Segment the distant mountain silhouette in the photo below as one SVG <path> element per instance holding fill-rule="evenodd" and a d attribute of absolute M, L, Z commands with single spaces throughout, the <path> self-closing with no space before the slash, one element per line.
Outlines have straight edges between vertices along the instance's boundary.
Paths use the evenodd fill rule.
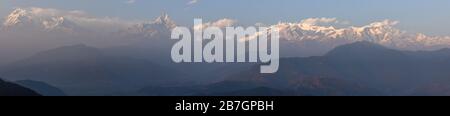
<path fill-rule="evenodd" d="M 0 96 L 40 96 L 39 94 L 32 90 L 21 86 L 20 85 L 9 82 L 4 81 L 0 79 Z"/>
<path fill-rule="evenodd" d="M 70 95 L 72 94 L 79 95 L 99 95 L 110 94 L 115 92 L 128 91 L 138 88 L 145 85 L 154 85 L 175 84 L 181 81 L 185 81 L 190 79 L 183 74 L 173 69 L 162 66 L 143 59 L 133 58 L 124 56 L 118 57 L 112 56 L 99 49 L 80 44 L 81 45 L 76 45 L 57 48 L 42 52 L 23 60 L 14 63 L 7 66 L 1 72 L 8 80 L 33 80 L 45 82 L 59 87 Z"/>
<path fill-rule="evenodd" d="M 20 85 L 31 89 L 35 91 L 44 96 L 66 96 L 66 94 L 61 90 L 56 87 L 53 86 L 46 83 L 37 81 L 29 80 L 20 80 L 15 82 Z"/>
<path fill-rule="evenodd" d="M 435 51 L 403 51 L 390 49 L 370 42 L 357 42 L 337 47 L 323 56 L 319 56 L 299 58 L 281 58 L 279 71 L 274 74 L 260 74 L 260 65 L 237 65 L 233 64 L 199 65 L 186 64 L 178 65 L 169 62 L 158 60 L 153 61 L 151 57 L 142 57 L 135 55 L 149 56 L 143 51 L 119 55 L 113 52 L 125 53 L 120 48 L 104 50 L 82 45 L 67 46 L 46 51 L 9 65 L 0 71 L 8 80 L 37 80 L 59 87 L 70 95 L 114 95 L 114 93 L 124 93 L 122 95 L 177 96 L 196 96 L 200 95 L 209 96 L 320 96 L 361 96 L 384 95 L 448 95 L 450 91 L 446 85 L 450 84 L 450 49 L 443 49 Z M 191 83 L 191 79 L 197 81 L 209 78 L 214 78 L 202 83 Z"/>
<path fill-rule="evenodd" d="M 222 80 L 230 74 L 236 73 L 242 70 L 248 70 L 252 66 L 257 63 L 195 63 L 176 63 L 172 61 L 171 56 L 171 46 L 177 42 L 173 40 L 168 40 L 162 39 L 166 42 L 155 42 L 156 40 L 149 39 L 141 42 L 138 44 L 130 46 L 123 46 L 103 49 L 108 55 L 112 55 L 115 57 L 130 57 L 135 58 L 152 61 L 152 63 L 164 66 L 169 68 L 174 69 L 184 74 L 184 76 L 194 77 L 196 78 L 190 78 L 195 82 L 204 84 L 207 83 L 216 82 Z M 159 45 L 152 45 L 157 44 Z"/>
<path fill-rule="evenodd" d="M 292 96 L 296 95 L 294 92 L 281 90 L 276 89 L 267 87 L 255 87 L 257 88 L 248 89 L 244 89 L 228 92 L 221 93 L 217 93 L 203 94 L 204 96 Z M 201 95 L 203 95 L 202 94 L 198 94 Z"/>
<path fill-rule="evenodd" d="M 327 96 L 361 96 L 384 95 L 448 95 L 450 92 L 450 87 L 443 86 L 450 84 L 450 71 L 446 71 L 450 68 L 450 49 L 444 49 L 436 51 L 402 51 L 390 49 L 374 43 L 361 41 L 337 47 L 325 55 L 321 56 L 301 58 L 282 58 L 280 61 L 280 68 L 278 72 L 274 74 L 261 74 L 258 64 L 249 69 L 228 76 L 224 81 L 200 86 L 182 87 L 150 87 L 142 89 L 140 93 L 166 95 L 181 95 L 176 93 L 184 93 L 182 95 L 197 95 L 214 96 L 218 95 L 222 96 L 231 95 L 257 95 L 270 96 L 274 95 Z"/>
<path fill-rule="evenodd" d="M 223 81 L 221 82 L 205 85 L 190 86 L 168 87 L 149 86 L 139 90 L 140 95 L 155 96 L 265 96 L 284 95 L 288 95 L 293 94 L 284 91 L 266 87 L 262 86 L 262 85 L 244 82 Z"/>
<path fill-rule="evenodd" d="M 416 90 L 425 90 L 420 88 L 438 82 L 450 84 L 449 72 L 450 66 L 450 49 L 445 49 L 434 51 L 420 51 L 418 52 L 393 50 L 370 42 L 357 42 L 351 44 L 340 46 L 331 51 L 324 56 L 301 58 L 285 58 L 281 59 L 280 68 L 278 72 L 274 74 L 262 74 L 258 73 L 259 67 L 255 67 L 254 69 L 237 74 L 229 77 L 228 80 L 248 82 L 253 82 L 261 83 L 270 87 L 300 90 L 303 94 L 308 93 L 311 95 L 409 95 Z M 438 95 L 437 92 L 432 95 Z"/>
<path fill-rule="evenodd" d="M 307 79 L 299 81 L 295 84 L 288 86 L 292 88 L 284 88 L 277 86 L 273 86 L 266 84 L 247 81 L 225 81 L 207 85 L 199 86 L 166 87 L 157 87 L 153 86 L 144 88 L 139 91 L 140 95 L 161 96 L 352 96 L 375 95 L 385 95 L 380 92 L 360 85 L 335 79 L 317 78 L 312 79 Z"/>
<path fill-rule="evenodd" d="M 450 86 L 448 84 L 444 84 L 434 83 L 435 84 L 430 84 L 425 86 L 419 87 L 412 91 L 409 95 L 416 96 L 450 96 Z"/>

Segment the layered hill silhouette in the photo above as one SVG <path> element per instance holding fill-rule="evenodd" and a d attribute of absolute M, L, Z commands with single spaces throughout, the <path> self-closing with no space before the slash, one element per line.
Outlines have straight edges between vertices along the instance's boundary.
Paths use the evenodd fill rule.
<path fill-rule="evenodd" d="M 22 80 L 14 82 L 20 85 L 31 89 L 44 96 L 66 96 L 66 95 L 62 90 L 58 88 L 43 82 L 30 80 Z"/>
<path fill-rule="evenodd" d="M 278 72 L 274 74 L 263 74 L 259 73 L 259 64 L 248 70 L 242 70 L 241 72 L 230 75 L 223 81 L 207 85 L 186 87 L 148 87 L 141 90 L 144 95 L 204 95 L 209 96 L 222 95 L 254 95 L 271 96 L 275 95 L 302 96 L 362 96 L 385 95 L 448 95 L 450 88 L 444 85 L 450 84 L 450 72 L 446 70 L 450 69 L 450 49 L 445 49 L 434 51 L 401 51 L 387 48 L 383 46 L 365 41 L 344 45 L 336 48 L 323 56 L 308 57 L 302 58 L 282 58 L 280 61 L 280 68 Z M 159 90 L 171 90 L 162 92 Z"/>
<path fill-rule="evenodd" d="M 185 65 L 186 71 L 177 71 L 184 68 L 172 68 L 180 65 L 172 65 L 168 63 L 153 63 L 150 58 L 141 59 L 127 55 L 116 55 L 110 50 L 106 52 L 102 49 L 95 48 L 84 45 L 67 46 L 46 51 L 4 67 L 0 72 L 9 80 L 34 80 L 44 82 L 55 86 L 70 95 L 118 95 L 116 93 L 122 93 L 119 95 L 148 95 L 153 96 L 166 95 L 175 96 L 179 95 L 230 96 L 248 95 L 253 96 L 347 96 L 398 95 L 448 95 L 450 91 L 446 85 L 450 84 L 450 49 L 443 49 L 435 51 L 403 51 L 391 49 L 371 42 L 357 42 L 337 47 L 323 56 L 319 56 L 299 58 L 280 58 L 280 70 L 274 74 L 261 74 L 259 65 L 249 66 L 240 66 L 224 65 L 220 68 L 215 69 L 211 68 L 207 71 L 208 65 L 200 66 L 191 68 L 203 67 L 204 71 L 195 72 L 188 69 L 190 65 Z M 220 75 L 225 78 L 216 82 L 197 84 L 187 84 L 189 79 L 216 77 L 210 74 Z M 31 88 L 39 92 L 43 91 Z"/>
<path fill-rule="evenodd" d="M 263 84 L 277 88 L 309 87 L 310 88 L 328 88 L 328 92 L 332 95 L 374 95 L 368 90 L 374 90 L 378 91 L 380 95 L 409 95 L 415 93 L 419 90 L 424 91 L 422 88 L 428 88 L 439 83 L 444 85 L 450 83 L 449 78 L 450 72 L 446 70 L 450 69 L 450 49 L 445 49 L 434 51 L 417 51 L 417 52 L 393 50 L 370 42 L 357 42 L 350 44 L 337 47 L 324 56 L 301 58 L 287 58 L 281 59 L 280 70 L 275 74 L 271 75 L 259 74 L 256 67 L 250 71 L 245 71 L 229 78 L 229 80 L 238 81 L 263 83 Z M 429 94 L 427 91 L 428 95 L 438 95 L 442 93 Z M 312 91 L 315 92 L 324 93 L 319 91 Z M 332 79 L 330 80 L 321 80 L 323 79 Z M 304 80 L 310 80 L 309 82 Z"/>
<path fill-rule="evenodd" d="M 18 61 L 5 67 L 1 70 L 1 74 L 10 80 L 34 80 L 48 83 L 61 89 L 71 95 L 101 95 L 110 94 L 116 92 L 129 91 L 144 85 L 156 85 L 173 84 L 178 82 L 187 80 L 185 75 L 177 71 L 151 62 L 147 60 L 123 56 L 121 57 L 117 57 L 110 55 L 99 49 L 80 44 L 80 45 L 67 46 L 53 49 L 39 53 L 35 55 L 20 61 Z"/>
<path fill-rule="evenodd" d="M 32 90 L 19 85 L 14 83 L 3 81 L 5 80 L 0 79 L 0 96 L 39 96 L 41 95 Z"/>

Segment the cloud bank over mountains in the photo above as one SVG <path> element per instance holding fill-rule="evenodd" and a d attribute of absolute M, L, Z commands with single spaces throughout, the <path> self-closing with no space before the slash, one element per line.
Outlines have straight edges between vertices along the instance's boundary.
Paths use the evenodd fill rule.
<path fill-rule="evenodd" d="M 87 29 L 90 31 L 96 31 L 100 30 L 104 31 L 105 29 L 111 31 L 115 29 L 120 29 L 125 27 L 131 23 L 124 21 L 122 21 L 116 18 L 102 17 L 98 17 L 92 16 L 82 11 L 72 10 L 74 11 L 67 11 L 55 9 L 47 8 L 41 8 L 33 7 L 31 8 L 17 8 L 8 15 L 3 23 L 3 28 L 15 28 L 23 26 L 28 27 L 36 27 L 41 28 L 47 31 L 63 30 L 67 32 L 72 32 L 77 31 L 76 28 L 80 28 Z"/>
<path fill-rule="evenodd" d="M 58 45 L 79 43 L 102 46 L 122 45 L 131 44 L 142 39 L 150 40 L 155 39 L 163 40 L 169 37 L 171 29 L 177 26 L 176 22 L 171 19 L 168 14 L 163 14 L 159 17 L 153 20 L 140 22 L 122 20 L 117 18 L 93 16 L 88 13 L 81 11 L 69 11 L 47 8 L 34 8 L 18 8 L 11 12 L 4 20 L 1 26 L 0 36 L 0 40 L 4 44 L 8 44 L 24 42 L 28 43 L 33 46 L 45 46 L 50 43 Z M 385 20 L 361 26 L 340 26 L 343 25 L 350 25 L 349 21 L 341 21 L 335 18 L 309 18 L 294 22 L 281 22 L 277 24 L 269 25 L 265 24 L 271 28 L 277 28 L 280 30 L 282 55 L 287 56 L 310 56 L 323 54 L 337 46 L 360 41 L 369 41 L 393 48 L 405 50 L 433 50 L 448 47 L 450 46 L 450 36 L 430 36 L 420 33 L 409 33 L 395 27 L 400 21 Z M 225 27 L 226 26 L 239 26 L 237 20 L 224 18 L 216 21 L 204 21 L 203 28 L 211 26 Z M 37 44 L 30 41 L 46 41 L 47 44 Z M 193 29 L 201 27 L 194 26 Z"/>

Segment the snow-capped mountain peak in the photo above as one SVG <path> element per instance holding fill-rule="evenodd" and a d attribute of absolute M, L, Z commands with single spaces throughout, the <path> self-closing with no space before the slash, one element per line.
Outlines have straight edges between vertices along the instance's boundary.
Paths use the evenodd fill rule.
<path fill-rule="evenodd" d="M 125 32 L 125 34 L 129 35 L 130 34 L 138 37 L 145 38 L 151 38 L 165 36 L 169 36 L 172 29 L 176 27 L 176 23 L 170 18 L 170 16 L 165 13 L 162 14 L 162 15 L 158 17 L 154 20 L 153 21 L 144 23 L 136 24 L 128 28 Z"/>
<path fill-rule="evenodd" d="M 8 27 L 14 26 L 22 23 L 31 22 L 31 17 L 30 17 L 25 9 L 18 8 L 16 9 L 9 14 L 6 18 L 5 23 L 4 21 L 3 26 Z"/>
<path fill-rule="evenodd" d="M 64 15 L 56 13 L 42 13 L 44 9 L 33 8 L 27 9 L 17 8 L 9 14 L 3 24 L 3 30 L 13 30 L 17 29 L 22 30 L 30 30 L 47 31 L 68 32 L 72 33 L 76 28 L 77 27 L 75 23 L 71 21 Z"/>
<path fill-rule="evenodd" d="M 153 22 L 155 24 L 161 24 L 169 28 L 170 29 L 175 28 L 176 26 L 176 24 L 170 17 L 167 13 L 162 13 L 162 15 L 156 18 Z"/>

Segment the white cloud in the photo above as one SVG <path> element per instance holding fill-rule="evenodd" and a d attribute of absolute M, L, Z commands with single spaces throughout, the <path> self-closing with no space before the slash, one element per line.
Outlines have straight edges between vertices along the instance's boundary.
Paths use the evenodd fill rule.
<path fill-rule="evenodd" d="M 305 19 L 300 22 L 300 23 L 310 25 L 316 25 L 320 23 L 338 23 L 339 21 L 335 18 L 307 18 L 309 19 Z"/>
<path fill-rule="evenodd" d="M 125 26 L 129 25 L 129 22 L 120 20 L 118 18 L 102 17 L 98 17 L 92 16 L 84 12 L 85 11 L 73 10 L 69 11 L 56 9 L 46 8 L 30 7 L 32 8 L 18 8 L 13 11 L 8 17 L 7 15 L 5 22 L 3 23 L 5 28 L 20 26 L 20 25 L 35 26 L 42 26 L 47 29 L 60 28 L 60 27 L 65 28 L 78 28 L 80 27 L 84 29 L 97 30 L 99 31 L 117 29 L 122 28 Z"/>
<path fill-rule="evenodd" d="M 254 26 L 262 27 L 266 27 L 267 25 L 263 23 L 259 22 L 257 23 L 255 23 Z"/>
<path fill-rule="evenodd" d="M 194 29 L 201 29 L 209 27 L 214 27 L 223 28 L 235 25 L 237 22 L 237 21 L 232 19 L 224 18 L 225 19 L 221 19 L 213 22 L 208 22 L 204 23 L 200 26 L 201 25 L 196 25 L 195 24 Z"/>
<path fill-rule="evenodd" d="M 188 2 L 188 6 L 189 5 L 195 4 L 199 2 L 199 0 L 192 0 Z"/>
<path fill-rule="evenodd" d="M 225 19 L 221 19 L 215 22 L 210 22 L 209 25 L 219 27 L 221 28 L 234 25 L 237 21 L 232 19 L 227 19 L 226 17 Z"/>
<path fill-rule="evenodd" d="M 124 3 L 131 4 L 133 4 L 137 1 L 135 0 L 128 0 Z"/>

